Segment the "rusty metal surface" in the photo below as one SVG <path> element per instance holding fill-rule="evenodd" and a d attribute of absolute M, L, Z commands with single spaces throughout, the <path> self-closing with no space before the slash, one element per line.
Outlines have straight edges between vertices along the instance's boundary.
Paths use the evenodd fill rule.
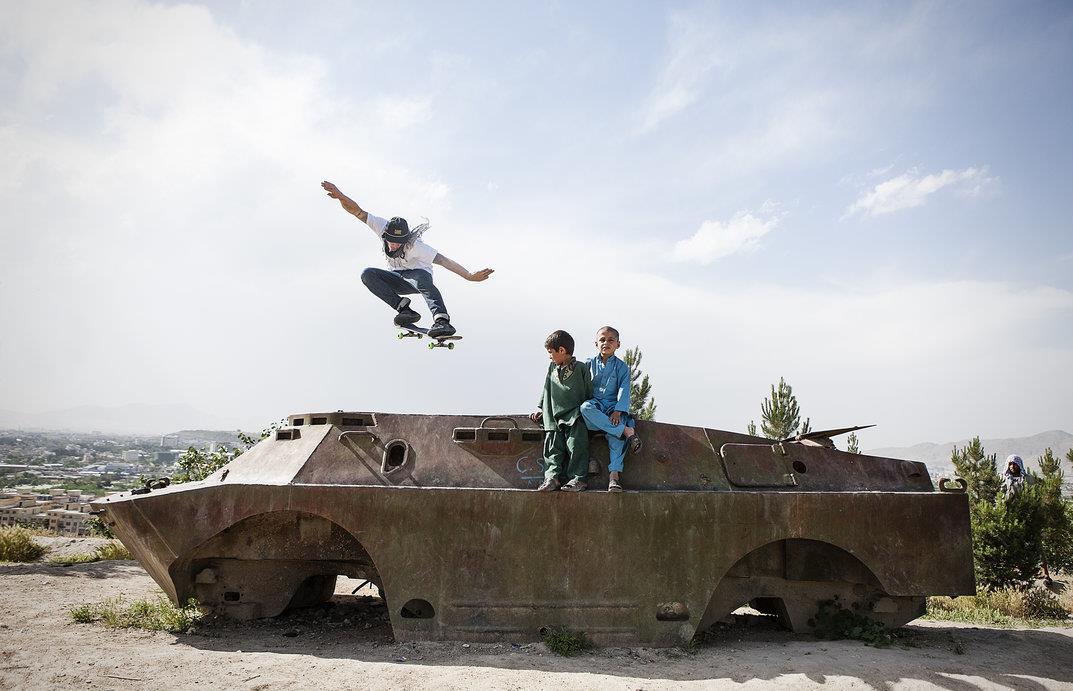
<path fill-rule="evenodd" d="M 178 485 L 139 496 L 114 495 L 96 503 L 121 538 L 172 598 L 196 597 L 204 605 L 239 618 L 273 616 L 289 605 L 311 604 L 326 596 L 336 575 L 369 578 L 383 590 L 397 639 L 534 640 L 542 626 L 559 624 L 586 631 L 599 644 L 675 645 L 749 600 L 770 608 L 792 628 L 804 628 L 817 599 L 838 595 L 879 620 L 896 625 L 914 617 L 924 595 L 974 593 L 966 495 L 933 490 L 922 465 L 793 444 L 776 451 L 769 442 L 730 432 L 656 423 L 639 423 L 646 445 L 640 456 L 628 456 L 623 480 L 628 492 L 540 493 L 519 490 L 534 487 L 542 475 L 539 443 L 522 435 L 535 429 L 522 415 L 481 427 L 483 417 L 337 413 L 302 416 L 299 434 L 265 440 L 205 481 Z M 755 486 L 756 479 L 789 474 L 792 486 Z M 592 484 L 606 487 L 606 444 L 595 438 L 593 446 L 602 449 L 605 471 Z"/>

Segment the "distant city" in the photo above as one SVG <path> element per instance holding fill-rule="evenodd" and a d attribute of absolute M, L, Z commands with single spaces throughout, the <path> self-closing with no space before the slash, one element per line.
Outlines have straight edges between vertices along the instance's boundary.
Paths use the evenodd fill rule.
<path fill-rule="evenodd" d="M 153 437 L 76 432 L 0 430 L 0 527 L 18 524 L 66 535 L 84 535 L 89 533 L 89 502 L 99 496 L 132 488 L 145 479 L 174 475 L 179 456 L 191 446 L 210 453 L 223 446 L 232 449 L 240 445 L 235 433 L 205 430 L 189 430 Z"/>

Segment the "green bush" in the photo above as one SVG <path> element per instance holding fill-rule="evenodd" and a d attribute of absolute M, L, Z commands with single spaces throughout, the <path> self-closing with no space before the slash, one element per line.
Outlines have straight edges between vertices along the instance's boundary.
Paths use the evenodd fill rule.
<path fill-rule="evenodd" d="M 32 562 L 37 560 L 46 552 L 46 548 L 34 541 L 31 531 L 19 526 L 0 528 L 0 562 Z"/>
<path fill-rule="evenodd" d="M 180 607 L 173 604 L 167 598 L 160 596 L 154 600 L 144 599 L 125 605 L 121 599 L 109 599 L 97 604 L 84 604 L 70 610 L 69 614 L 72 620 L 78 623 L 90 623 L 99 622 L 109 628 L 137 628 L 146 630 L 178 633 L 189 629 L 201 620 L 202 615 L 193 598 Z"/>
<path fill-rule="evenodd" d="M 1000 590 L 1009 586 L 1026 587 L 1035 579 L 1044 563 L 1052 570 L 1067 570 L 1073 567 L 1073 503 L 1063 498 L 1061 490 L 1064 479 L 1060 461 L 1049 447 L 1037 460 L 1039 474 L 1026 467 L 1026 484 L 1015 497 L 1004 497 L 1001 469 L 997 468 L 995 454 L 987 455 L 977 436 L 963 449 L 954 448 L 951 458 L 957 472 L 968 484 L 974 563 L 978 583 L 988 590 Z M 1066 455 L 1073 463 L 1073 449 Z"/>
<path fill-rule="evenodd" d="M 103 537 L 112 539 L 116 539 L 116 536 L 107 524 L 97 516 L 92 516 L 87 520 L 90 535 L 98 537 Z"/>
<path fill-rule="evenodd" d="M 821 639 L 830 640 L 850 639 L 858 640 L 877 647 L 890 644 L 893 637 L 887 627 L 880 623 L 841 607 L 837 599 L 820 601 L 818 610 L 813 620 L 815 624 L 815 635 Z"/>
<path fill-rule="evenodd" d="M 988 589 L 999 589 L 1011 586 L 1025 587 L 1037 576 L 1042 558 L 1042 534 L 1044 515 L 1041 492 L 1039 485 L 1027 485 L 1018 496 L 1007 499 L 1001 496 L 993 503 L 980 500 L 971 507 L 974 560 L 978 584 Z"/>
<path fill-rule="evenodd" d="M 566 656 L 574 656 L 592 647 L 591 643 L 584 632 L 571 630 L 562 626 L 547 627 L 542 633 L 543 642 L 549 650 L 559 655 Z"/>

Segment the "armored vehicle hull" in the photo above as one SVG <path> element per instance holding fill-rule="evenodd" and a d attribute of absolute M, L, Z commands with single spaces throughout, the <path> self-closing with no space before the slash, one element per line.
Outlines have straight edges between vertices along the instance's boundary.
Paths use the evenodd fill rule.
<path fill-rule="evenodd" d="M 268 617 L 330 598 L 338 575 L 370 579 L 384 595 L 396 639 L 535 640 L 544 627 L 559 625 L 586 632 L 597 644 L 680 645 L 745 603 L 776 615 L 792 630 L 807 631 L 819 601 L 837 597 L 843 606 L 894 627 L 921 615 L 925 595 L 974 593 L 967 499 L 963 493 L 936 491 L 922 463 L 849 454 L 825 446 L 779 443 L 730 432 L 658 423 L 638 423 L 646 444 L 641 453 L 627 458 L 624 493 L 525 492 L 540 483 L 542 432 L 521 416 L 493 418 L 338 412 L 290 417 L 290 423 L 206 479 L 135 495 L 113 495 L 97 503 L 106 521 L 173 601 L 195 598 L 202 606 L 235 618 Z M 592 444 L 595 458 L 605 470 L 607 447 L 597 437 Z M 606 488 L 606 470 L 589 483 L 592 489 Z"/>

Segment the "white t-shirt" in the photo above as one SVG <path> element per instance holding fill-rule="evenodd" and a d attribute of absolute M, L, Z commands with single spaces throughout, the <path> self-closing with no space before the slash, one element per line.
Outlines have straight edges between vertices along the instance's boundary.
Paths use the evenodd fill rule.
<path fill-rule="evenodd" d="M 435 249 L 418 239 L 400 256 L 396 257 L 385 257 L 389 266 L 394 270 L 422 269 L 432 274 L 433 262 L 438 253 Z M 385 219 L 368 213 L 366 223 L 379 239 L 381 237 L 389 222 Z"/>

